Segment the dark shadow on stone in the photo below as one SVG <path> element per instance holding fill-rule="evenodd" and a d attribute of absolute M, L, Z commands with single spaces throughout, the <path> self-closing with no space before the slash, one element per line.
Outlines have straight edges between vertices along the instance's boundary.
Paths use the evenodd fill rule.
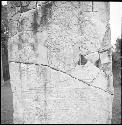
<path fill-rule="evenodd" d="M 85 65 L 87 63 L 87 59 L 82 55 L 80 53 L 79 58 L 78 65 Z"/>

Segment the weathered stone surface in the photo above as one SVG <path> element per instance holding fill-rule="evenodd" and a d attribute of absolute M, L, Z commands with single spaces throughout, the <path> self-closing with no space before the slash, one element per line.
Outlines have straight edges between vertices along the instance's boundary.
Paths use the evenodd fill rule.
<path fill-rule="evenodd" d="M 99 17 L 102 17 L 99 19 L 103 22 L 104 22 L 108 23 L 110 19 L 110 3 L 108 2 L 93 2 L 94 4 L 94 10 L 98 12 L 100 15 Z M 108 17 L 108 15 L 109 15 L 109 16 Z M 109 35 L 109 37 L 110 37 L 110 36 Z M 110 42 L 109 41 L 109 43 L 110 43 Z"/>
<path fill-rule="evenodd" d="M 37 7 L 37 1 L 28 1 L 30 2 L 28 8 L 29 9 L 33 9 Z"/>
<path fill-rule="evenodd" d="M 59 1 L 51 2 L 53 1 L 21 1 L 20 3 L 14 2 L 15 3 L 8 2 L 8 11 L 11 15 L 11 19 L 9 21 L 10 36 L 8 44 L 10 67 L 10 75 L 13 95 L 14 109 L 14 123 L 43 124 L 74 124 L 111 124 L 112 112 L 113 89 L 112 72 L 112 62 L 110 38 L 110 29 L 109 22 L 110 10 L 108 2 L 95 2 Z M 21 11 L 17 10 L 15 14 L 14 12 L 17 6 Z"/>
<path fill-rule="evenodd" d="M 20 28 L 21 26 L 21 31 L 29 31 L 27 30 L 31 31 L 30 30 L 32 31 L 33 29 L 32 24 L 34 20 L 34 15 L 35 9 L 33 9 L 26 12 L 22 13 L 21 14 L 21 18 L 20 16 L 19 22 L 21 23 Z"/>
<path fill-rule="evenodd" d="M 89 2 L 80 2 L 80 6 L 82 9 L 80 10 L 85 11 L 87 12 L 92 11 L 92 2 L 88 1 Z"/>
<path fill-rule="evenodd" d="M 34 62 L 36 54 L 35 54 L 33 49 L 34 49 L 35 40 L 32 40 L 34 39 L 30 37 L 32 36 L 31 32 L 27 32 L 23 33 L 19 33 L 19 36 L 18 34 L 8 40 L 10 41 L 9 43 L 9 47 L 8 49 L 9 53 L 8 57 L 9 55 L 9 60 L 12 61 L 28 62 Z"/>
<path fill-rule="evenodd" d="M 10 63 L 10 68 L 11 76 L 10 74 L 11 79 L 11 83 L 13 95 L 14 100 L 13 101 L 14 111 L 15 109 L 13 116 L 14 114 L 14 121 L 15 125 L 17 123 L 37 123 L 40 118 L 41 120 L 41 114 L 43 118 L 44 116 L 45 102 L 44 87 L 43 74 L 42 70 L 44 69 L 34 65 L 18 64 L 14 63 Z M 14 77 L 16 76 L 16 81 L 14 81 Z M 40 77 L 40 73 L 42 72 L 42 75 Z M 30 118 L 31 120 L 31 121 L 29 120 Z M 39 124 L 41 122 L 40 120 Z M 28 82 L 25 82 L 26 81 Z"/>
<path fill-rule="evenodd" d="M 95 64 L 96 62 L 99 58 L 99 53 L 98 52 L 94 52 L 94 53 L 89 54 L 84 57 L 92 63 Z"/>
<path fill-rule="evenodd" d="M 21 9 L 20 1 L 7 1 L 7 7 L 8 5 L 7 9 L 9 13 L 7 19 L 8 17 L 8 20 L 13 18 L 14 15 L 18 13 L 20 13 Z"/>
<path fill-rule="evenodd" d="M 61 87 L 53 88 L 53 89 L 49 95 L 47 101 L 47 119 L 48 123 L 60 123 L 64 124 L 64 123 L 68 124 L 75 123 L 85 123 L 93 123 L 97 124 L 102 123 L 106 123 L 103 121 L 107 121 L 109 115 L 108 104 L 108 103 L 105 97 L 110 98 L 109 96 L 104 94 L 105 93 L 98 92 L 90 87 L 86 86 L 86 87 L 75 88 L 75 86 L 71 87 Z M 77 80 L 76 79 L 75 84 L 77 84 Z M 83 120 L 85 119 L 86 116 L 87 118 L 87 120 Z M 80 82 L 80 83 L 82 87 L 82 82 Z"/>
<path fill-rule="evenodd" d="M 10 81 L 13 94 L 13 106 L 14 110 L 13 117 L 14 117 L 13 121 L 15 124 L 18 123 L 23 123 L 23 112 L 22 93 L 21 77 L 20 66 L 22 64 L 11 63 L 9 64 L 10 78 L 11 78 Z"/>
<path fill-rule="evenodd" d="M 111 62 L 111 59 L 110 50 L 107 51 L 100 54 L 101 64 L 107 63 Z"/>
<path fill-rule="evenodd" d="M 30 3 L 30 1 L 21 1 L 22 6 L 28 6 Z"/>
<path fill-rule="evenodd" d="M 20 26 L 19 28 L 20 24 L 19 19 L 21 15 L 21 13 L 19 13 L 15 15 L 12 17 L 13 18 L 8 21 L 9 23 L 9 37 L 11 37 L 15 35 L 20 31 Z"/>
<path fill-rule="evenodd" d="M 32 31 L 23 31 L 25 32 L 21 32 L 15 35 L 13 36 L 15 37 L 9 38 L 9 44 L 8 42 L 9 46 L 8 48 L 9 54 L 8 52 L 9 60 L 9 61 L 13 61 L 33 63 L 44 64 L 48 64 L 47 53 L 47 49 L 43 44 L 45 40 L 46 39 L 42 39 L 39 37 L 43 37 L 46 38 L 45 34 L 41 33 L 42 34 L 37 35 L 37 41 L 35 38 L 35 36 L 34 36 Z"/>

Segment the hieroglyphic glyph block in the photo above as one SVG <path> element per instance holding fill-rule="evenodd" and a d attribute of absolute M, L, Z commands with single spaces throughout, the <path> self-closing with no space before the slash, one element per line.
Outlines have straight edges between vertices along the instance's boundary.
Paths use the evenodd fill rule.
<path fill-rule="evenodd" d="M 21 1 L 14 1 L 12 2 L 8 2 L 9 36 L 10 36 L 8 44 L 9 59 L 10 67 L 10 78 L 13 95 L 13 105 L 14 109 L 13 118 L 14 123 L 31 124 L 74 124 L 111 124 L 112 115 L 113 86 L 111 46 L 110 37 L 110 27 L 109 23 L 110 17 L 110 10 L 108 2 L 93 2 L 89 1 L 85 2 L 71 1 Z"/>

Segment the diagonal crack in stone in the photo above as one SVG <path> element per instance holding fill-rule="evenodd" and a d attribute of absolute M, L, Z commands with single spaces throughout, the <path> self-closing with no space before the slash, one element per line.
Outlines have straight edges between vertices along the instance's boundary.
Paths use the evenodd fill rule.
<path fill-rule="evenodd" d="M 59 69 L 57 69 L 48 65 L 42 64 L 33 63 L 25 62 L 13 61 L 9 61 L 10 64 L 12 62 L 17 63 L 30 64 L 34 64 L 40 66 L 41 65 L 45 67 L 48 67 L 52 69 L 63 73 L 71 77 L 72 78 L 82 82 L 87 85 L 90 86 L 95 87 L 93 88 L 99 89 L 110 94 L 111 95 L 115 95 L 109 91 L 108 91 L 96 86 L 94 86 L 91 84 L 89 83 L 91 83 L 96 79 L 99 74 L 98 72 L 98 75 L 90 82 L 86 82 L 81 79 L 79 79 L 75 77 L 70 74 L 66 73 L 66 72 Z"/>

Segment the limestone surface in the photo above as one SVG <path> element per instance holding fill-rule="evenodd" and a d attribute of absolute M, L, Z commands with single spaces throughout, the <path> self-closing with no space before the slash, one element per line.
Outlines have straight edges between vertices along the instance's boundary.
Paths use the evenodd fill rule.
<path fill-rule="evenodd" d="M 10 78 L 13 95 L 14 119 L 13 118 L 14 124 L 75 124 L 110 124 L 112 117 L 112 106 L 114 91 L 113 86 L 111 45 L 110 36 L 110 26 L 109 22 L 110 18 L 110 10 L 108 2 L 94 2 L 86 1 L 88 2 L 79 1 L 28 1 L 8 1 L 8 7 L 9 35 L 8 50 L 10 70 Z"/>

